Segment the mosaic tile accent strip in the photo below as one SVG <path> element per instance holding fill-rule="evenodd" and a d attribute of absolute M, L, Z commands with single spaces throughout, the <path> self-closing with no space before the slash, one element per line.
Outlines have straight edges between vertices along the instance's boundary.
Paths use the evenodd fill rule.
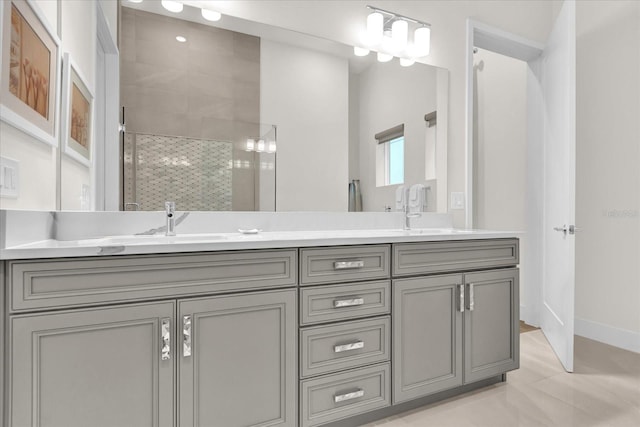
<path fill-rule="evenodd" d="M 233 150 L 232 143 L 228 142 L 181 137 L 126 133 L 124 145 L 124 181 L 125 203 L 134 202 L 139 204 L 139 210 L 163 210 L 165 201 L 170 200 L 176 202 L 176 210 L 201 211 L 232 211 L 232 184 Z"/>

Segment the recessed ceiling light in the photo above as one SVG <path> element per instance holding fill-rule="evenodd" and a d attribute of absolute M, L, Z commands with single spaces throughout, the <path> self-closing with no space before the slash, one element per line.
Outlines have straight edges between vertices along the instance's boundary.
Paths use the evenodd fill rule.
<path fill-rule="evenodd" d="M 219 21 L 221 18 L 221 13 L 213 10 L 205 9 L 204 8 L 200 10 L 203 18 L 209 21 Z"/>
<path fill-rule="evenodd" d="M 182 12 L 183 8 L 183 4 L 177 1 L 169 0 L 162 0 L 161 3 L 163 7 L 167 10 L 171 12 L 177 13 Z"/>
<path fill-rule="evenodd" d="M 176 40 L 179 42 L 183 43 L 187 41 L 187 39 L 183 36 L 176 36 Z"/>

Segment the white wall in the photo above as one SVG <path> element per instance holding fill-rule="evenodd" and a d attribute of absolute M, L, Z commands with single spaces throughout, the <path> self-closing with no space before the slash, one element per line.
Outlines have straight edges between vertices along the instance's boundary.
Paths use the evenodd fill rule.
<path fill-rule="evenodd" d="M 57 166 L 58 149 L 47 146 L 3 122 L 0 126 L 0 155 L 17 160 L 20 164 L 20 195 L 18 199 L 0 198 L 0 209 L 56 209 L 56 180 L 59 173 L 61 178 L 61 209 L 81 209 L 80 199 L 82 184 L 92 185 L 91 170 L 62 155 L 60 171 Z M 35 3 L 51 26 L 61 37 L 60 53 L 69 52 L 81 72 L 87 81 L 87 85 L 93 90 L 95 83 L 96 3 L 84 0 L 67 0 L 60 2 L 60 9 L 57 1 L 47 0 L 37 0 Z M 117 9 L 118 5 L 116 1 L 100 0 L 114 38 L 117 30 Z M 59 17 L 62 25 L 58 28 Z"/>
<path fill-rule="evenodd" d="M 519 60 L 479 48 L 474 57 L 474 114 L 474 223 L 474 227 L 487 229 L 521 231 L 527 230 L 526 206 L 527 200 L 527 63 Z M 532 316 L 527 305 L 527 268 L 525 251 L 527 247 L 527 235 L 523 235 L 521 239 L 520 276 L 520 293 L 521 319 L 531 321 Z"/>
<path fill-rule="evenodd" d="M 346 60 L 322 53 L 270 41 L 261 40 L 261 65 L 260 122 L 277 125 L 276 210 L 282 211 L 310 210 L 315 211 L 346 211 L 348 190 L 348 129 L 348 64 Z M 317 180 L 318 176 L 327 177 L 323 180 Z"/>
<path fill-rule="evenodd" d="M 397 61 L 386 63 L 375 63 L 359 75 L 359 102 L 360 106 L 359 123 L 359 170 L 363 199 L 363 207 L 365 211 L 383 211 L 385 206 L 390 206 L 394 209 L 396 185 L 376 187 L 376 158 L 377 142 L 374 135 L 404 123 L 405 151 L 405 186 L 425 182 L 425 137 L 427 128 L 424 115 L 437 109 L 437 69 L 419 64 L 409 67 L 401 67 Z"/>
<path fill-rule="evenodd" d="M 640 352 L 640 167 L 640 27 L 640 1 L 590 1 L 577 3 L 577 150 L 576 223 L 580 230 L 576 235 L 576 333 L 582 335 Z"/>
<path fill-rule="evenodd" d="M 544 42 L 548 35 L 556 12 L 555 1 L 475 1 L 471 0 L 461 1 L 436 0 L 432 1 L 387 1 L 374 1 L 373 5 L 431 23 L 432 27 L 432 51 L 424 62 L 446 68 L 450 71 L 448 159 L 448 191 L 464 191 L 465 185 L 465 89 L 466 85 L 465 68 L 466 19 L 470 17 L 535 41 Z M 358 44 L 365 25 L 367 11 L 365 7 L 370 1 L 325 2 L 319 1 L 266 1 L 235 1 L 221 4 L 225 12 L 232 15 L 310 34 L 352 45 Z M 455 226 L 464 226 L 464 210 L 453 211 Z"/>

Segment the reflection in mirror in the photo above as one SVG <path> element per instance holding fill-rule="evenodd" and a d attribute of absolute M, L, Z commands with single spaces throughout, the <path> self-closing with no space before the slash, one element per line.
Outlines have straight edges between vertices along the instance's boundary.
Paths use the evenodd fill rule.
<path fill-rule="evenodd" d="M 448 71 L 419 63 L 403 68 L 397 62 L 377 63 L 374 55 L 354 57 L 352 47 L 278 28 L 227 16 L 215 23 L 203 20 L 198 9 L 186 6 L 180 15 L 167 13 L 157 2 L 125 3 L 121 9 L 121 103 L 125 107 L 127 131 L 124 137 L 124 165 L 116 166 L 124 169 L 123 201 L 128 209 L 161 210 L 161 200 L 176 199 L 178 210 L 215 210 L 346 211 L 349 205 L 349 183 L 359 179 L 363 211 L 395 210 L 396 183 L 376 183 L 376 178 L 384 164 L 375 157 L 379 146 L 376 133 L 404 124 L 403 185 L 423 184 L 426 188 L 426 211 L 446 212 Z M 277 153 L 255 153 L 259 142 L 275 141 L 277 125 Z M 437 124 L 425 120 L 425 115 L 437 113 Z M 246 151 L 252 140 L 254 151 Z"/>

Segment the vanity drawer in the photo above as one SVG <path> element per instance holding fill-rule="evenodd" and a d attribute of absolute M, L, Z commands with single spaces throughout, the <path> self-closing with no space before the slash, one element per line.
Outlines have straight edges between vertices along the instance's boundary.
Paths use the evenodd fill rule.
<path fill-rule="evenodd" d="M 390 245 L 376 245 L 374 246 L 356 246 L 301 249 L 300 254 L 301 259 L 300 280 L 300 285 L 364 280 L 388 278 L 390 274 L 389 258 L 390 254 Z"/>
<path fill-rule="evenodd" d="M 386 407 L 390 405 L 390 364 L 386 363 L 365 368 L 303 381 L 301 383 L 301 427 L 307 427 L 314 426 L 342 419 L 377 409 Z"/>
<path fill-rule="evenodd" d="M 300 330 L 301 377 L 307 377 L 389 360 L 390 356 L 390 316 L 369 320 L 348 322 L 327 326 L 304 328 Z"/>
<path fill-rule="evenodd" d="M 391 290 L 390 280 L 369 282 L 302 288 L 300 292 L 300 321 L 301 325 L 350 319 L 390 313 L 391 299 Z"/>
<path fill-rule="evenodd" d="M 292 286 L 296 286 L 296 250 L 260 251 L 244 251 L 178 255 L 124 256 L 98 259 L 94 258 L 27 261 L 12 261 L 8 263 L 10 302 L 12 311 L 17 312 L 21 311 L 68 307 L 90 304 L 193 295 Z"/>
<path fill-rule="evenodd" d="M 393 244 L 393 276 L 403 276 L 465 270 L 484 269 L 517 265 L 519 261 L 519 250 L 518 239 L 489 239 L 481 240 L 446 242 L 430 242 Z"/>

